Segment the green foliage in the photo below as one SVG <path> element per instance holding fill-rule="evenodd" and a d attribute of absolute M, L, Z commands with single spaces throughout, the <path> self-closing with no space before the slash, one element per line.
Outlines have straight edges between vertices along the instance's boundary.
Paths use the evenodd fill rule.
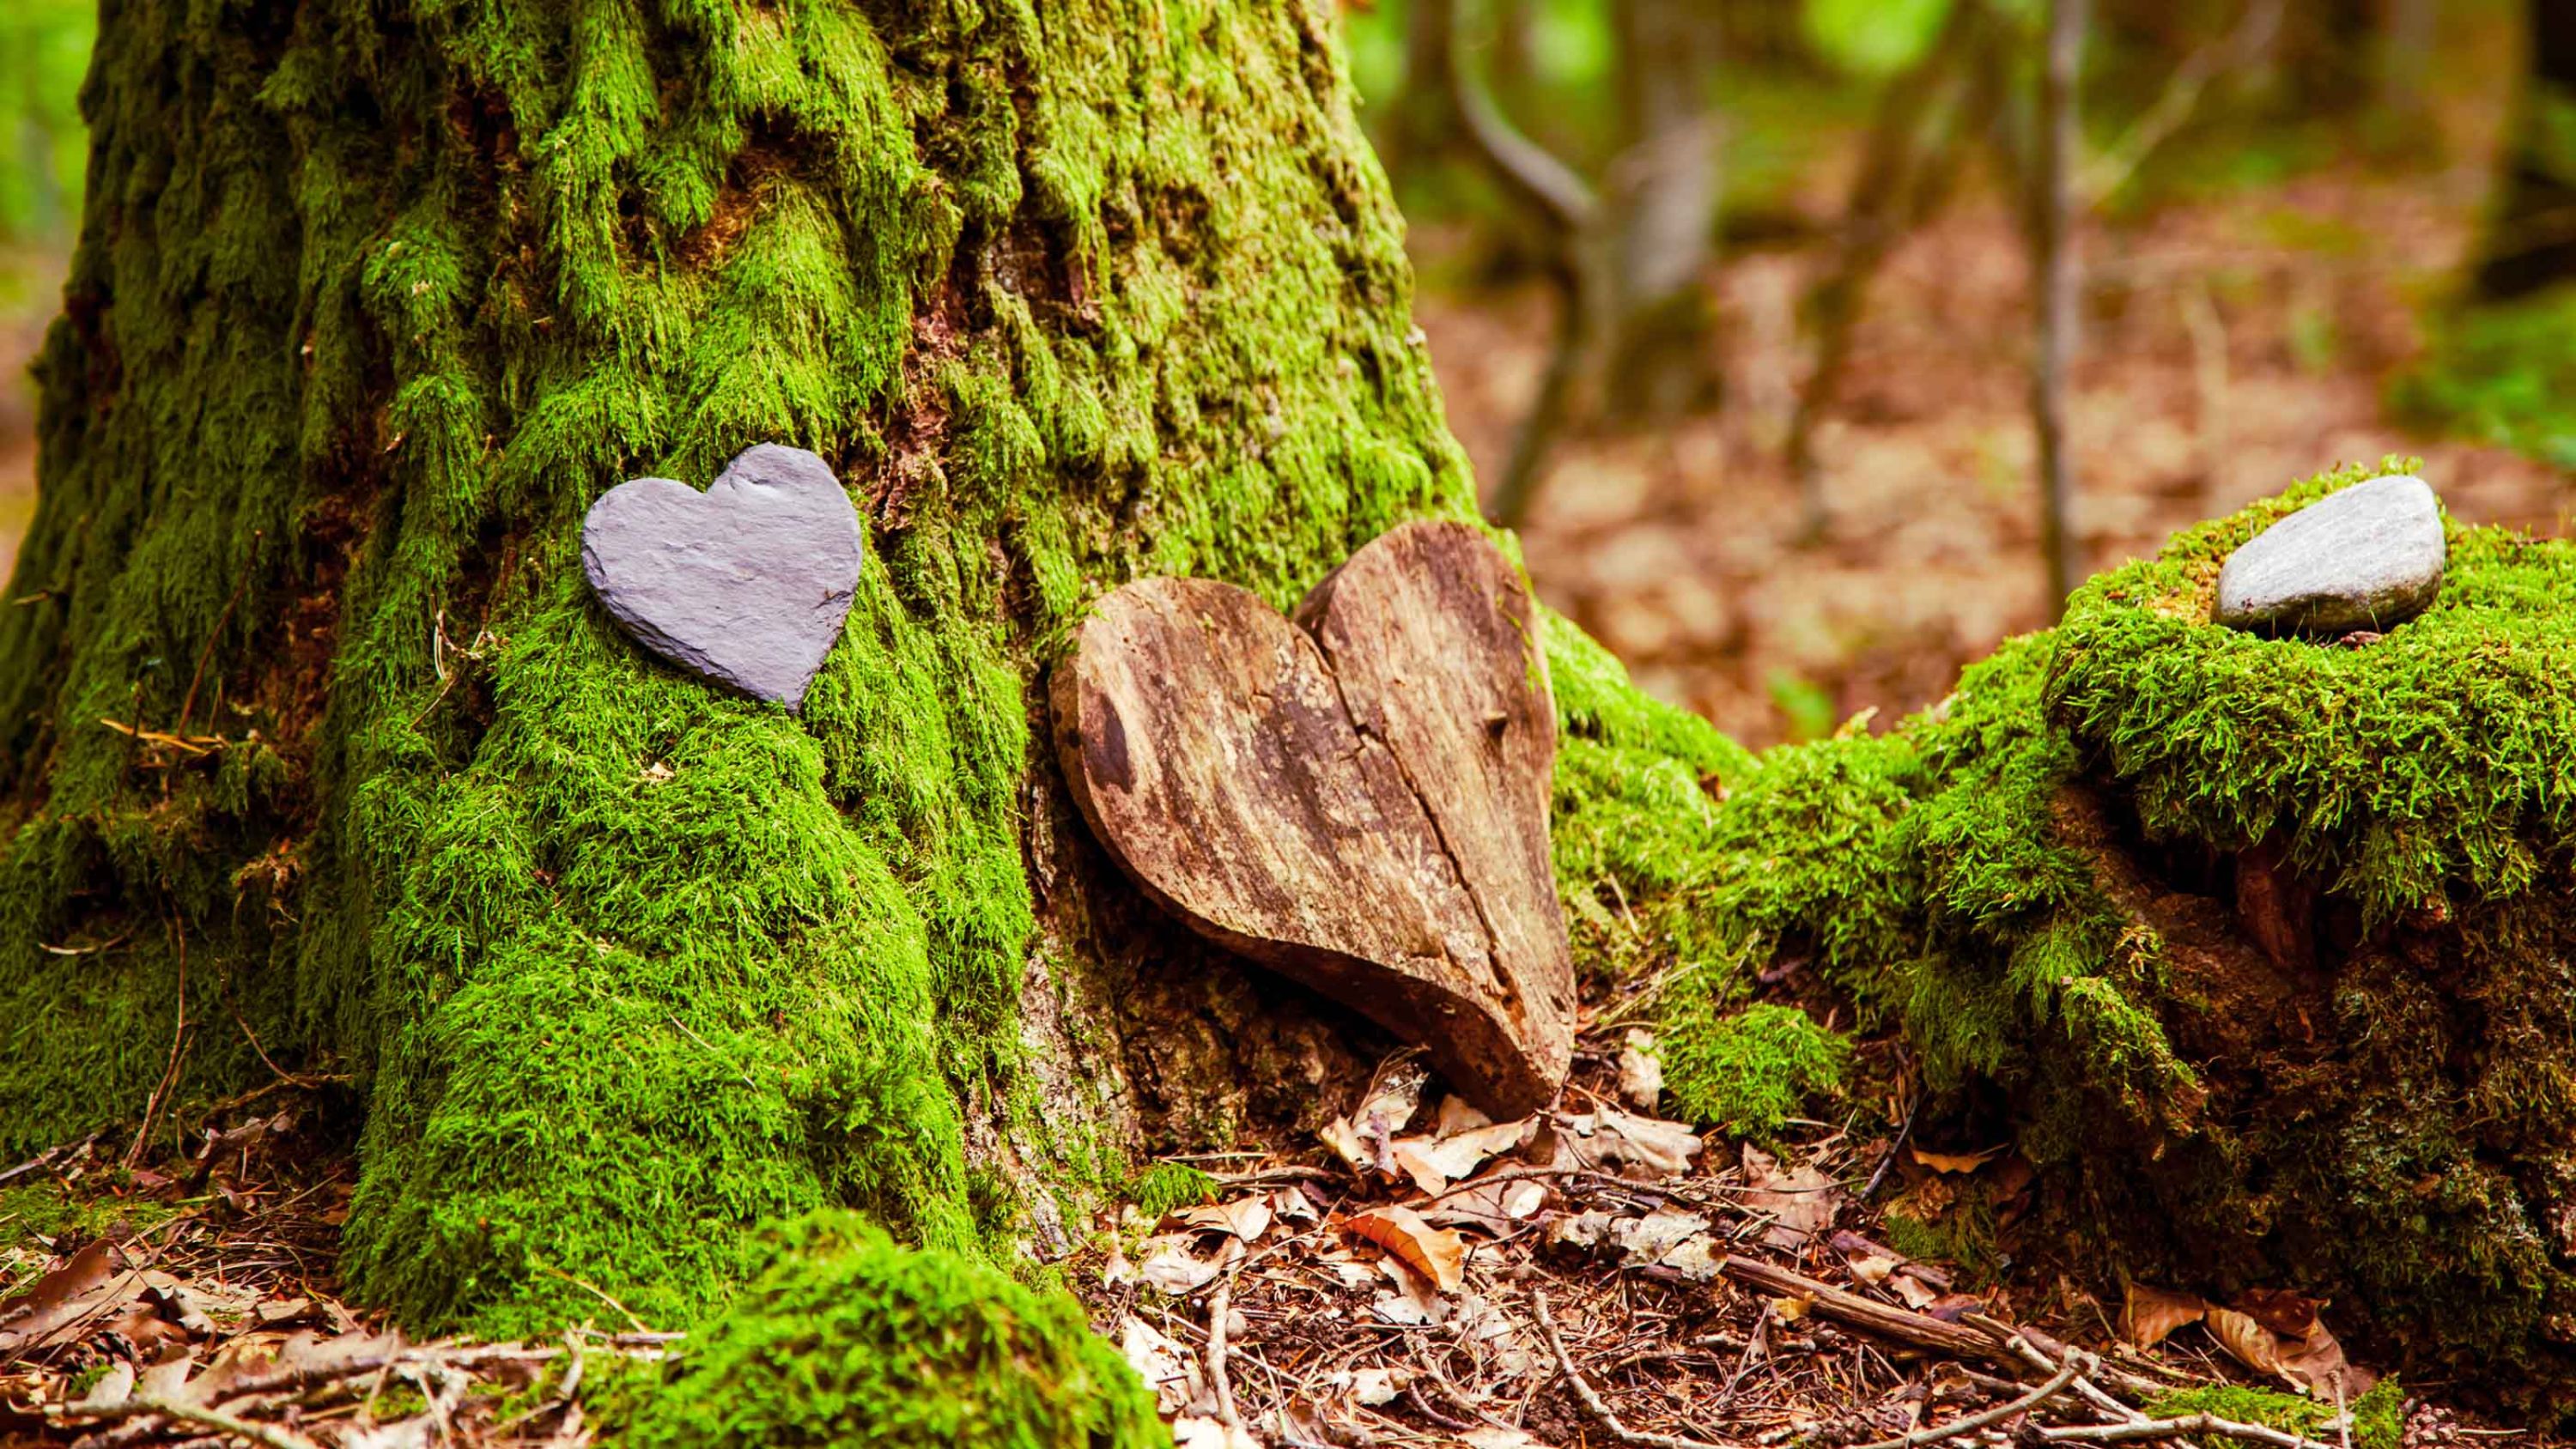
<path fill-rule="evenodd" d="M 1137 1177 L 1126 1187 L 1125 1197 L 1147 1221 L 1157 1220 L 1176 1209 L 1201 1205 L 1214 1201 L 1217 1195 L 1217 1182 L 1208 1174 L 1185 1163 L 1157 1163 Z"/>
<path fill-rule="evenodd" d="M 2576 468 L 2576 352 L 2566 342 L 2576 324 L 2576 287 L 2557 287 L 2505 303 L 2475 306 L 2433 320 L 2425 360 L 2391 384 L 2391 405 L 2417 423 L 2513 448 L 2560 468 Z"/>
<path fill-rule="evenodd" d="M 1920 61 L 1928 52 L 1957 0 L 1804 0 L 1800 12 L 1803 30 L 1819 56 L 1851 75 L 1877 79 L 1889 78 Z"/>
<path fill-rule="evenodd" d="M 293 13 L 144 0 L 111 9 L 88 102 L 97 150 L 67 311 L 43 353 L 44 493 L 0 625 L 0 1147 L 37 1148 L 131 1110 L 160 1077 L 183 981 L 192 1031 L 174 1109 L 265 1081 L 248 1033 L 283 1060 L 339 1059 L 369 1094 L 344 1267 L 352 1288 L 417 1328 L 531 1332 L 597 1309 L 596 1288 L 656 1322 L 687 1322 L 741 1280 L 753 1229 L 821 1207 L 863 1208 L 916 1242 L 965 1253 L 1007 1245 L 1020 1193 L 1110 1187 L 1079 1103 L 1038 1115 L 1015 1018 L 1037 919 L 1021 856 L 1032 680 L 1086 598 L 1144 572 L 1228 577 L 1283 605 L 1393 521 L 1473 507 L 1410 317 L 1400 222 L 1357 135 L 1332 49 L 1293 6 L 870 7 L 596 0 L 546 6 L 312 4 Z M 847 630 L 798 718 L 721 694 L 644 659 L 578 585 L 578 521 L 591 498 L 630 475 L 702 479 L 760 440 L 814 447 L 863 494 L 868 560 Z M 172 762 L 97 722 L 177 727 L 225 746 Z M 967 1160 L 968 1105 L 1009 1133 L 1014 1181 Z"/>
<path fill-rule="evenodd" d="M 1768 1139 L 1813 1096 L 1838 1092 L 1844 1084 L 1850 1056 L 1849 1041 L 1793 1007 L 1759 1003 L 1729 1015 L 1713 1009 L 1724 995 L 1686 982 L 1674 995 L 1674 1009 L 1665 1017 L 1661 1053 L 1667 1084 L 1677 1110 L 1739 1138 Z"/>
<path fill-rule="evenodd" d="M 611 1419 L 614 1439 L 646 1449 L 705 1449 L 862 1444 L 897 1446 L 994 1445 L 1017 1449 L 1119 1449 L 1170 1443 L 1136 1374 L 1110 1346 L 1090 1333 L 1069 1297 L 1033 1293 L 994 1268 L 964 1256 L 898 1247 L 878 1229 L 843 1212 L 802 1218 L 770 1236 L 767 1268 L 674 1360 L 662 1383 L 629 1383 Z"/>
<path fill-rule="evenodd" d="M 80 206 L 85 139 L 77 97 L 93 43 L 98 7 L 83 0 L 13 0 L 0 14 L 0 145 L 8 148 L 0 165 L 0 243 L 57 243 L 67 236 Z"/>
<path fill-rule="evenodd" d="M 2147 1411 L 2160 1418 L 2206 1413 L 2238 1423 L 2257 1424 L 2327 1442 L 2339 1439 L 2336 1409 L 2329 1403 L 2278 1391 L 2227 1384 L 2216 1384 L 2168 1392 L 2148 1402 Z M 2357 1449 L 2398 1449 L 2403 1442 L 2405 1394 L 2394 1376 L 2381 1379 L 2347 1406 L 2351 1418 L 2349 1441 Z M 2198 1442 L 2213 1444 L 2231 1442 L 2216 1436 L 2203 1436 Z"/>

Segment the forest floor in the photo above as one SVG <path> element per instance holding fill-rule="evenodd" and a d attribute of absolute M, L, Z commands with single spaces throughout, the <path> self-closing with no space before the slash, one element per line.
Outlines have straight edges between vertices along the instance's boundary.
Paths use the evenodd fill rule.
<path fill-rule="evenodd" d="M 2222 1435 L 2274 1449 L 2420 1449 L 2544 1438 L 2496 1428 L 2346 1357 L 2314 1301 L 2292 1291 L 2251 1292 L 2229 1308 L 2135 1284 L 2126 1303 L 2100 1301 L 2063 1274 L 1916 1258 L 1891 1245 L 1890 1202 L 1916 1214 L 1976 1184 L 2008 1227 L 2030 1193 L 2031 1171 L 2008 1151 L 1937 1151 L 1909 1138 L 1905 1102 L 1874 1103 L 1842 1123 L 1796 1122 L 1766 1150 L 1660 1120 L 1651 1040 L 1607 1020 L 1595 1015 L 1556 1109 L 1504 1124 L 1427 1091 L 1419 1064 L 1392 1058 L 1318 1141 L 1158 1167 L 1055 1269 L 1143 1377 L 1184 1449 L 1402 1445 L 1462 1449 L 1770 1449 L 1774 1446 L 1997 1449 L 2130 1442 L 2176 1448 Z M 284 1078 L 195 1122 L 185 1156 L 141 1156 L 107 1133 L 0 1171 L 0 1447 L 62 1449 L 576 1449 L 613 1438 L 620 1395 L 687 1339 L 637 1320 L 604 1291 L 598 1316 L 545 1343 L 415 1342 L 338 1298 L 335 1250 L 351 1187 L 342 1089 Z"/>

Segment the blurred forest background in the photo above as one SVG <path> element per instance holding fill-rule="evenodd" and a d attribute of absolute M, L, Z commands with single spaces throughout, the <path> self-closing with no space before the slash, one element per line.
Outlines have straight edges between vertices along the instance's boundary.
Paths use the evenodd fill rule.
<path fill-rule="evenodd" d="M 2155 547 L 2171 531 L 2337 462 L 2413 453 L 2457 514 L 2556 534 L 2567 528 L 2576 458 L 2576 2 L 2521 0 L 1346 0 L 1342 20 L 1365 123 L 1398 187 L 1421 280 L 1416 309 L 1492 515 L 1518 525 L 1539 591 L 1625 657 L 1643 684 L 1755 744 L 1815 736 L 1872 707 L 1879 727 L 1947 692 L 1961 664 L 2055 615 L 2037 417 L 2055 397 L 2069 494 L 2064 553 L 2077 576 Z M 76 100 L 96 20 L 89 0 L 5 0 L 0 35 L 0 577 L 33 506 L 29 362 L 54 304 L 78 212 L 84 149 Z M 2069 365 L 2040 367 L 2053 256 Z"/>

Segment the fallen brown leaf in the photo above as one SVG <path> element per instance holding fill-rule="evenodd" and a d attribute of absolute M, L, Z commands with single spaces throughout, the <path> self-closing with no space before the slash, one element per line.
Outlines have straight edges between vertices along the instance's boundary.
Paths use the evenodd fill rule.
<path fill-rule="evenodd" d="M 1834 1182 L 1808 1161 L 1786 1170 L 1769 1154 L 1749 1144 L 1742 1149 L 1743 1176 L 1747 1187 L 1742 1199 L 1748 1208 L 1771 1215 L 1773 1222 L 1764 1235 L 1764 1242 L 1786 1251 L 1797 1251 L 1818 1233 L 1830 1228 L 1843 1196 Z"/>
<path fill-rule="evenodd" d="M 1375 1244 L 1425 1276 L 1444 1292 L 1455 1291 L 1464 1281 L 1465 1242 L 1454 1230 L 1434 1228 L 1411 1209 L 1400 1206 L 1387 1206 L 1362 1213 L 1344 1220 L 1349 1230 Z"/>
<path fill-rule="evenodd" d="M 2247 1314 L 2231 1309 L 2212 1306 L 2206 1310 L 2204 1325 L 2228 1354 L 2250 1369 L 2262 1374 L 2284 1377 L 2277 1341 L 2272 1331 Z"/>
<path fill-rule="evenodd" d="M 2210 1306 L 2199 1296 L 2132 1282 L 2127 1287 L 2121 1330 L 2123 1339 L 2138 1350 L 2149 1350 L 2183 1326 L 2202 1321 Z"/>
<path fill-rule="evenodd" d="M 1928 1151 L 1918 1147 L 1908 1147 L 1914 1161 L 1935 1172 L 1962 1175 L 1974 1173 L 2007 1149 L 2005 1144 L 1973 1153 L 1957 1154 Z"/>

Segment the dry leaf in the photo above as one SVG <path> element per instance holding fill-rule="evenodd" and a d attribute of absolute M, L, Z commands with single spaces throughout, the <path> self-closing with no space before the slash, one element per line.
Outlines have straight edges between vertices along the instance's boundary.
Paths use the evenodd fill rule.
<path fill-rule="evenodd" d="M 1773 1222 L 1764 1235 L 1765 1243 L 1785 1251 L 1797 1251 L 1818 1233 L 1831 1227 L 1842 1197 L 1837 1185 L 1809 1161 L 1784 1172 L 1772 1156 L 1748 1144 L 1743 1149 L 1744 1203 L 1749 1209 L 1771 1215 Z"/>
<path fill-rule="evenodd" d="M 1909 1147 L 1909 1152 L 1915 1161 L 1934 1172 L 1965 1175 L 1975 1173 L 1988 1162 L 2006 1150 L 2009 1144 L 2004 1144 L 1975 1153 L 1955 1154 L 1928 1151 L 1918 1147 Z"/>
<path fill-rule="evenodd" d="M 2294 1289 L 2248 1289 L 2238 1295 L 2231 1306 L 2285 1338 L 2295 1340 L 2304 1339 L 2317 1325 L 2320 1302 Z"/>
<path fill-rule="evenodd" d="M 1176 1214 L 1178 1220 L 1195 1228 L 1227 1233 L 1246 1242 L 1256 1241 L 1269 1227 L 1273 1214 L 1269 1193 L 1258 1193 L 1226 1203 L 1186 1209 Z"/>
<path fill-rule="evenodd" d="M 2283 1375 L 2275 1334 L 2252 1317 L 2236 1310 L 2212 1306 L 2206 1310 L 2204 1326 L 2229 1354 L 2250 1369 L 2265 1375 Z"/>
<path fill-rule="evenodd" d="M 1877 1286 L 1886 1280 L 1900 1264 L 1896 1258 L 1886 1256 L 1864 1255 L 1847 1260 L 1847 1269 L 1857 1281 L 1869 1286 Z"/>
<path fill-rule="evenodd" d="M 1465 1130 L 1442 1138 L 1408 1137 L 1390 1142 L 1388 1156 L 1427 1194 L 1439 1194 L 1453 1182 L 1469 1177 L 1488 1157 L 1518 1149 L 1531 1124 L 1524 1119 Z"/>
<path fill-rule="evenodd" d="M 1708 1235 L 1699 1235 L 1686 1240 L 1663 1254 L 1657 1261 L 1658 1265 L 1678 1272 L 1686 1279 L 1693 1282 L 1713 1281 L 1722 1272 L 1724 1251 Z"/>
<path fill-rule="evenodd" d="M 1528 1218 L 1546 1202 L 1547 1190 L 1541 1182 L 1527 1179 L 1469 1185 L 1423 1210 L 1426 1220 L 1441 1226 L 1475 1226 L 1498 1238 L 1507 1235 L 1515 1224 Z"/>
<path fill-rule="evenodd" d="M 1941 1298 L 1940 1292 L 1910 1274 L 1898 1273 L 1888 1280 L 1888 1287 L 1910 1308 L 1916 1311 L 1924 1311 Z"/>
<path fill-rule="evenodd" d="M 1195 1256 L 1193 1238 L 1186 1233 L 1147 1239 L 1140 1247 L 1146 1258 L 1136 1271 L 1140 1280 L 1164 1292 L 1176 1295 L 1189 1292 L 1212 1280 L 1220 1271 L 1220 1263 Z"/>
<path fill-rule="evenodd" d="M 2281 1372 L 2315 1398 L 2331 1401 L 2339 1390 L 2347 1400 L 2367 1392 L 2377 1381 L 2377 1374 L 2347 1361 L 2339 1342 L 2319 1318 L 2312 1318 L 2306 1334 L 2283 1345 L 2279 1356 Z"/>
<path fill-rule="evenodd" d="M 1333 1387 L 1344 1390 L 1353 1401 L 1364 1406 L 1377 1407 L 1394 1401 L 1413 1376 L 1405 1371 L 1383 1368 L 1369 1368 L 1336 1372 L 1327 1380 Z"/>
<path fill-rule="evenodd" d="M 1491 1125 L 1492 1119 L 1480 1109 L 1455 1094 L 1449 1094 L 1442 1098 L 1436 1109 L 1434 1136 L 1442 1139 Z"/>
<path fill-rule="evenodd" d="M 1260 1442 L 1240 1425 L 1230 1425 L 1216 1418 L 1201 1416 L 1184 1416 L 1175 1420 L 1172 1425 L 1175 1449 L 1261 1449 Z"/>
<path fill-rule="evenodd" d="M 1630 1114 L 1605 1106 L 1593 1113 L 1556 1118 L 1555 1152 L 1543 1166 L 1560 1166 L 1570 1156 L 1571 1165 L 1625 1176 L 1634 1180 L 1655 1181 L 1685 1174 L 1702 1145 L 1696 1134 L 1683 1124 Z"/>
<path fill-rule="evenodd" d="M 1196 1358 L 1193 1352 L 1131 1315 L 1122 1322 L 1120 1340 L 1122 1354 L 1156 1396 L 1164 1414 L 1176 1413 L 1187 1407 L 1195 1396 Z"/>
<path fill-rule="evenodd" d="M 1374 1243 L 1428 1278 L 1443 1292 L 1455 1291 L 1462 1284 L 1465 1244 L 1455 1230 L 1432 1227 L 1413 1210 L 1400 1206 L 1389 1206 L 1362 1213 L 1346 1220 L 1348 1229 Z"/>
<path fill-rule="evenodd" d="M 136 1380 L 135 1369 L 130 1362 L 115 1362 L 82 1399 L 70 1407 L 69 1412 L 76 1414 L 96 1414 L 122 1405 L 132 1393 Z"/>
<path fill-rule="evenodd" d="M 1102 1268 L 1102 1283 L 1108 1287 L 1115 1287 L 1137 1280 L 1136 1270 L 1126 1256 L 1118 1235 L 1112 1233 L 1106 1260 Z"/>
<path fill-rule="evenodd" d="M 1639 1111 L 1652 1113 L 1658 1106 L 1663 1084 L 1663 1075 L 1654 1035 L 1641 1028 L 1630 1028 L 1626 1033 L 1618 1061 L 1618 1095 Z"/>
<path fill-rule="evenodd" d="M 2140 1351 L 2151 1349 L 2180 1328 L 2202 1320 L 2210 1306 L 2198 1296 L 2131 1282 L 2127 1287 L 2121 1332 L 2124 1340 Z"/>
<path fill-rule="evenodd" d="M 1658 1262 L 1668 1252 L 1688 1239 L 1706 1232 L 1711 1223 L 1707 1217 L 1662 1207 L 1638 1219 L 1624 1219 L 1612 1224 L 1611 1236 L 1631 1264 Z"/>
<path fill-rule="evenodd" d="M 1372 1310 L 1385 1321 L 1408 1326 L 1437 1325 L 1446 1317 L 1446 1306 L 1434 1281 L 1392 1255 L 1378 1260 L 1377 1269 L 1394 1287 L 1394 1291 L 1378 1296 Z"/>

